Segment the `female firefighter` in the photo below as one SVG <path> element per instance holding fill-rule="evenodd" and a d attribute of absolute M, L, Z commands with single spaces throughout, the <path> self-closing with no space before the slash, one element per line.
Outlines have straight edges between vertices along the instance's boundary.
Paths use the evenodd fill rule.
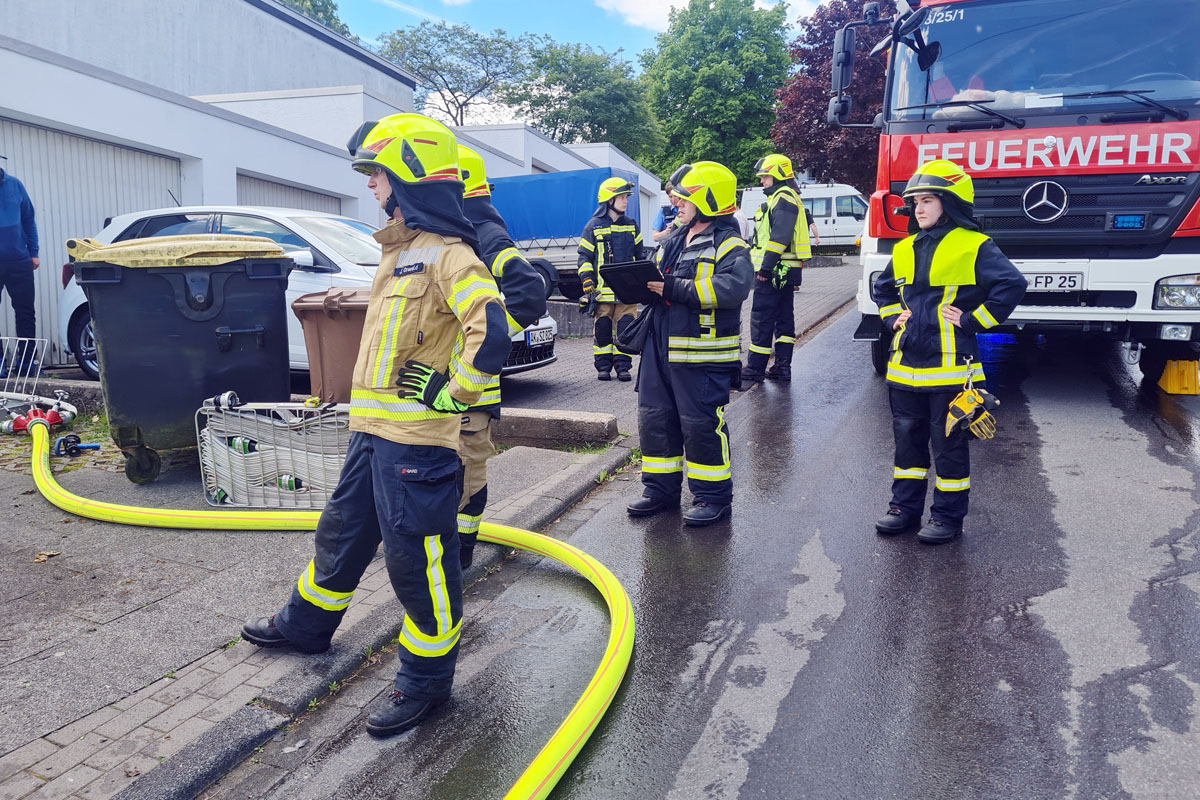
<path fill-rule="evenodd" d="M 713 161 L 682 165 L 672 176 L 673 193 L 679 200 L 680 229 L 663 241 L 660 263 L 665 279 L 647 284 L 663 301 L 652 306 L 638 377 L 639 428 L 643 453 L 642 466 L 643 497 L 627 505 L 630 516 L 644 516 L 679 507 L 685 465 L 694 504 L 682 517 L 689 526 L 705 526 L 729 515 L 733 499 L 728 430 L 722 413 L 740 373 L 740 310 L 754 280 L 748 249 L 732 216 L 736 208 L 736 178 L 728 168 Z"/>
<path fill-rule="evenodd" d="M 895 245 L 891 261 L 871 287 L 886 329 L 894 330 L 887 370 L 895 443 L 892 497 L 887 513 L 875 524 L 877 532 L 885 535 L 900 534 L 917 526 L 923 516 L 932 443 L 935 484 L 930 518 L 916 536 L 922 543 L 941 544 L 960 536 L 967 511 L 970 485 L 968 442 L 973 430 L 946 422 L 951 405 L 967 386 L 984 382 L 975 335 L 1005 321 L 1024 295 L 1026 280 L 988 236 L 981 233 L 973 214 L 974 193 L 972 179 L 956 164 L 941 159 L 920 166 L 902 193 L 910 205 L 909 237 Z"/>

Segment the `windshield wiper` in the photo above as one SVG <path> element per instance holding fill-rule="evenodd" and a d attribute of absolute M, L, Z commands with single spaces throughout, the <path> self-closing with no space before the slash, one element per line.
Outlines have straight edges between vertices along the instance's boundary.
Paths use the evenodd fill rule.
<path fill-rule="evenodd" d="M 908 106 L 895 109 L 897 111 L 934 108 L 961 107 L 967 107 L 1013 125 L 1019 129 L 1025 127 L 1024 120 L 1012 117 L 994 109 L 988 108 L 986 104 L 995 102 L 994 98 L 982 100 L 953 100 Z M 964 129 L 968 122 L 950 122 L 955 131 Z M 1003 127 L 1003 125 L 997 126 L 990 127 Z"/>
<path fill-rule="evenodd" d="M 1126 97 L 1148 108 L 1154 108 L 1171 115 L 1180 121 L 1188 119 L 1188 113 L 1144 96 L 1155 91 L 1151 89 L 1145 90 L 1113 89 L 1111 90 L 1095 91 L 1067 94 L 1062 95 L 1063 99 L 1070 98 Z"/>

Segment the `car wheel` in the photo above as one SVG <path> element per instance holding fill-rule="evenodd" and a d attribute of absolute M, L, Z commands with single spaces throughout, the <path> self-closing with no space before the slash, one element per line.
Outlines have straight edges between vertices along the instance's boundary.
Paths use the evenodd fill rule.
<path fill-rule="evenodd" d="M 558 287 L 558 278 L 557 271 L 553 265 L 545 259 L 538 258 L 534 258 L 529 260 L 530 265 L 536 270 L 541 277 L 545 286 L 545 295 L 547 299 L 551 297 Z"/>
<path fill-rule="evenodd" d="M 871 360 L 873 368 L 876 374 L 882 377 L 886 376 L 890 344 L 889 340 L 881 339 L 872 340 L 871 345 Z"/>
<path fill-rule="evenodd" d="M 98 358 L 92 322 L 89 312 L 85 306 L 76 316 L 69 328 L 68 335 L 70 348 L 81 370 L 90 378 L 94 380 L 99 380 L 99 369 Z"/>

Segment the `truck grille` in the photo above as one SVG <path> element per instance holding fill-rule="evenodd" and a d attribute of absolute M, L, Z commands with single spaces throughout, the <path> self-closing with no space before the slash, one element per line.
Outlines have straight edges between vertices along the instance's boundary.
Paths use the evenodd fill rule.
<path fill-rule="evenodd" d="M 1151 174 L 1186 175 L 1185 183 L 1172 186 L 1139 186 L 1135 183 L 1144 173 L 1093 175 L 1034 176 L 975 179 L 976 213 L 984 232 L 1012 257 L 1029 247 L 1044 253 L 1057 252 L 1063 255 L 1086 255 L 1079 248 L 1102 246 L 1117 258 L 1122 247 L 1165 244 L 1200 194 L 1200 174 L 1180 171 Z M 1053 180 L 1067 191 L 1069 201 L 1066 213 L 1054 222 L 1037 223 L 1024 214 L 1022 199 L 1027 187 L 1045 180 Z M 1145 214 L 1147 226 L 1140 230 L 1112 230 L 1111 213 Z M 904 183 L 892 184 L 892 192 L 902 192 Z"/>

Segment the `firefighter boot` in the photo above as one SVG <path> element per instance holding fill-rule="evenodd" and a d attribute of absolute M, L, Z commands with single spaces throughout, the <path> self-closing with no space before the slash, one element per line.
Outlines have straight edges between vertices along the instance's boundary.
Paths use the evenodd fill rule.
<path fill-rule="evenodd" d="M 904 512 L 899 508 L 891 507 L 884 516 L 875 523 L 875 528 L 878 534 L 887 536 L 901 534 L 912 530 L 919 522 L 919 517 Z"/>
<path fill-rule="evenodd" d="M 775 345 L 775 362 L 765 373 L 765 378 L 786 382 L 791 382 L 791 364 L 794 346 L 792 342 L 777 341 Z"/>
<path fill-rule="evenodd" d="M 927 544 L 935 545 L 949 542 L 961 535 L 962 531 L 961 524 L 956 526 L 950 523 L 931 518 L 927 524 L 921 528 L 917 535 L 918 540 Z"/>
<path fill-rule="evenodd" d="M 417 698 L 411 697 L 398 690 L 393 689 L 389 695 L 376 705 L 369 715 L 366 727 L 369 734 L 375 737 L 386 737 L 401 733 L 414 727 L 424 720 L 435 708 L 445 702 L 449 695 L 430 698 Z"/>
<path fill-rule="evenodd" d="M 661 512 L 679 508 L 680 498 L 666 499 L 660 499 L 648 496 L 644 496 L 627 505 L 627 511 L 630 517 L 650 516 Z"/>
<path fill-rule="evenodd" d="M 615 366 L 616 375 L 618 380 L 624 382 L 632 381 L 629 365 L 618 363 Z"/>
<path fill-rule="evenodd" d="M 746 364 L 741 373 L 741 381 L 744 384 L 764 381 L 764 372 L 769 358 L 768 354 L 756 352 L 752 349 L 748 354 Z"/>
<path fill-rule="evenodd" d="M 253 644 L 266 648 L 294 647 L 297 651 L 308 654 L 313 654 L 323 652 L 329 649 L 329 645 L 314 647 L 304 647 L 295 644 L 285 637 L 281 631 L 275 626 L 275 614 L 269 617 L 248 620 L 242 628 L 242 637 Z"/>
<path fill-rule="evenodd" d="M 731 505 L 709 503 L 705 501 L 695 501 L 691 509 L 683 514 L 683 523 L 692 527 L 703 527 L 714 523 L 721 519 L 730 515 L 731 511 Z"/>

